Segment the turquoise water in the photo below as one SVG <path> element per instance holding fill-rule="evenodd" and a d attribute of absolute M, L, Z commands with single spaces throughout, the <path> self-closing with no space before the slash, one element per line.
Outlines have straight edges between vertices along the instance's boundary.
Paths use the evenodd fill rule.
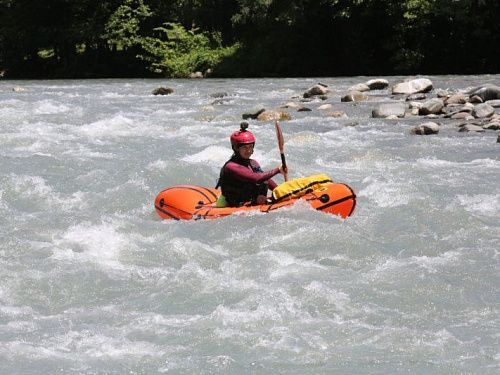
<path fill-rule="evenodd" d="M 180 222 L 159 220 L 154 211 L 153 199 L 166 186 L 185 183 L 214 186 L 220 167 L 231 153 L 228 137 L 238 127 L 242 113 L 257 107 L 275 108 L 293 100 L 319 79 L 0 81 L 0 374 L 70 373 L 87 374 L 150 374 L 154 373 L 245 374 L 475 373 L 496 374 L 499 370 L 500 144 L 496 143 L 498 133 L 464 134 L 446 122 L 438 136 L 411 136 L 409 130 L 423 120 L 413 119 L 390 120 L 370 119 L 371 110 L 378 102 L 390 100 L 386 90 L 358 105 L 339 102 L 350 85 L 366 81 L 369 77 L 321 78 L 333 91 L 327 101 L 306 103 L 311 113 L 287 109 L 293 120 L 282 123 L 291 178 L 322 172 L 353 187 L 359 198 L 354 216 L 345 221 L 312 210 L 304 204 L 266 214 L 254 213 L 212 221 Z M 250 122 L 257 140 L 255 157 L 267 170 L 280 164 L 273 123 Z M 500 76 L 430 76 L 437 89 L 462 89 L 484 83 L 500 83 Z M 347 113 L 348 118 L 333 119 L 317 108 L 326 102 Z M 149 95 L 156 86 L 174 87 L 175 94 L 161 97 Z M 227 101 L 215 105 L 210 93 L 228 92 Z M 386 77 L 393 84 L 404 77 Z"/>

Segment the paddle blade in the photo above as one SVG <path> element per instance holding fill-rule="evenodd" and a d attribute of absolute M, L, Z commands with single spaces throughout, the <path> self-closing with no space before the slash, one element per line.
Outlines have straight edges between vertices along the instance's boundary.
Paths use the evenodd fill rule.
<path fill-rule="evenodd" d="M 277 137 L 280 154 L 281 155 L 282 165 L 285 170 L 287 169 L 286 161 L 284 151 L 284 140 L 281 128 L 278 121 L 276 121 L 275 124 L 276 133 Z M 284 177 L 285 181 L 288 181 L 288 174 L 289 173 L 285 172 Z"/>
<path fill-rule="evenodd" d="M 282 154 L 284 153 L 284 140 L 281 128 L 278 121 L 276 121 L 275 124 L 276 134 L 278 142 L 279 149 Z"/>

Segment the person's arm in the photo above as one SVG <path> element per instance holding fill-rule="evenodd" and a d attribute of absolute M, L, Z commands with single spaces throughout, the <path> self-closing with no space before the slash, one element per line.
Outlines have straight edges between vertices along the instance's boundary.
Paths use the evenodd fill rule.
<path fill-rule="evenodd" d="M 271 191 L 275 189 L 278 185 L 273 179 L 269 179 L 268 182 L 268 186 Z"/>
<path fill-rule="evenodd" d="M 280 173 L 279 167 L 273 169 L 269 171 L 260 173 L 261 172 L 254 172 L 249 168 L 238 164 L 233 162 L 228 162 L 225 167 L 226 173 L 229 173 L 235 177 L 241 179 L 242 181 L 246 181 L 254 183 L 261 183 L 269 179 L 279 173 Z"/>

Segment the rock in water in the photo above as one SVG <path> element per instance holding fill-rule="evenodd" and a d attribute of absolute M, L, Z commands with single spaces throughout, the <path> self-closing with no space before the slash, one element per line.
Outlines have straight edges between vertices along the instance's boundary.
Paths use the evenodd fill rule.
<path fill-rule="evenodd" d="M 459 132 L 485 132 L 485 129 L 484 129 L 480 126 L 472 124 L 464 124 L 464 125 L 460 127 Z"/>
<path fill-rule="evenodd" d="M 493 107 L 486 103 L 482 103 L 475 106 L 473 112 L 472 110 L 472 115 L 476 118 L 483 118 L 490 117 L 495 113 L 495 109 Z"/>
<path fill-rule="evenodd" d="M 471 98 L 474 96 L 477 96 L 481 98 L 483 102 L 490 100 L 500 99 L 500 87 L 492 84 L 488 84 L 486 85 L 480 86 L 471 90 L 468 92 Z"/>
<path fill-rule="evenodd" d="M 370 80 L 365 83 L 369 88 L 371 90 L 380 90 L 384 89 L 388 87 L 389 83 L 387 80 L 383 79 L 373 79 L 371 80 Z"/>
<path fill-rule="evenodd" d="M 439 126 L 437 123 L 431 122 L 426 122 L 412 129 L 411 132 L 413 134 L 420 135 L 424 135 L 435 134 L 439 133 Z"/>
<path fill-rule="evenodd" d="M 367 97 L 364 93 L 357 91 L 351 91 L 346 95 L 341 98 L 342 103 L 343 102 L 358 102 L 363 101 L 367 99 Z"/>
<path fill-rule="evenodd" d="M 173 88 L 163 87 L 159 87 L 152 91 L 152 94 L 155 95 L 168 95 L 173 93 L 174 91 L 174 89 Z"/>
<path fill-rule="evenodd" d="M 457 104 L 464 104 L 467 102 L 467 98 L 465 95 L 461 94 L 455 94 L 446 98 L 445 101 L 446 105 Z"/>
<path fill-rule="evenodd" d="M 350 92 L 354 91 L 361 92 L 369 91 L 370 89 L 371 88 L 367 85 L 363 83 L 359 83 L 359 84 L 354 85 L 349 88 L 348 91 Z"/>
<path fill-rule="evenodd" d="M 265 108 L 259 108 L 247 113 L 242 114 L 242 118 L 245 120 L 250 119 L 257 119 L 257 118 L 261 113 L 265 112 Z"/>
<path fill-rule="evenodd" d="M 427 95 L 426 95 L 423 93 L 415 93 L 417 94 L 412 94 L 407 97 L 406 100 L 407 101 L 414 101 L 423 100 L 427 99 Z"/>
<path fill-rule="evenodd" d="M 444 105 L 442 99 L 436 98 L 434 98 L 424 102 L 419 110 L 419 115 L 440 114 L 442 110 Z"/>
<path fill-rule="evenodd" d="M 377 118 L 385 118 L 391 116 L 404 117 L 407 105 L 404 103 L 382 103 L 377 108 L 372 111 L 372 117 Z"/>
<path fill-rule="evenodd" d="M 308 98 L 314 96 L 320 96 L 325 95 L 331 91 L 326 87 L 327 86 L 321 84 L 317 84 L 308 89 L 303 95 L 304 98 Z"/>
<path fill-rule="evenodd" d="M 270 110 L 265 110 L 257 116 L 257 120 L 262 121 L 274 121 L 281 120 L 285 121 L 291 119 L 291 116 L 286 112 Z"/>
<path fill-rule="evenodd" d="M 399 83 L 393 86 L 392 90 L 392 94 L 403 94 L 410 95 L 416 93 L 423 93 L 431 91 L 433 89 L 433 85 L 432 81 L 426 78 L 421 78 Z"/>

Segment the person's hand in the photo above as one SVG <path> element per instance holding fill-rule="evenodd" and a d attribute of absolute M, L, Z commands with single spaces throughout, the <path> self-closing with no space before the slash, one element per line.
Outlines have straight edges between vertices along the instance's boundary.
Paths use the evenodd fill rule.
<path fill-rule="evenodd" d="M 286 175 L 284 174 L 288 173 L 288 169 L 285 165 L 285 168 L 282 164 L 279 168 L 280 173 L 283 175 Z"/>
<path fill-rule="evenodd" d="M 256 203 L 260 205 L 263 204 L 267 203 L 267 197 L 264 195 L 258 195 L 256 199 Z"/>

